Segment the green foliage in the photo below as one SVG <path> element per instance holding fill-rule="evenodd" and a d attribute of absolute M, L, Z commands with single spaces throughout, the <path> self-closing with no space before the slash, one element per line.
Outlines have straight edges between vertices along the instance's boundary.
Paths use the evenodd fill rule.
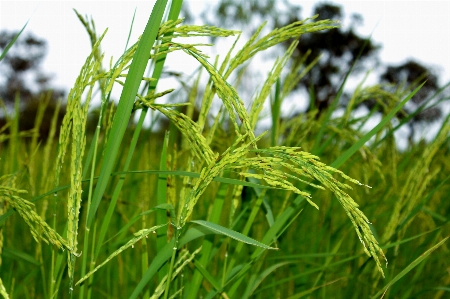
<path fill-rule="evenodd" d="M 184 25 L 178 17 L 182 1 L 172 1 L 167 20 L 163 19 L 167 1 L 158 0 L 140 40 L 129 47 L 109 70 L 103 69 L 100 45 L 104 34 L 97 36 L 94 24 L 77 14 L 91 37 L 92 49 L 68 98 L 67 110 L 61 127 L 58 146 L 49 137 L 43 145 L 18 130 L 18 113 L 8 116 L 8 125 L 0 130 L 0 172 L 4 174 L 0 179 L 0 293 L 3 297 L 58 298 L 86 297 L 127 298 L 300 298 L 308 295 L 323 298 L 412 297 L 428 292 L 436 298 L 445 298 L 449 277 L 446 271 L 449 203 L 445 199 L 449 191 L 448 137 L 450 125 L 444 122 L 437 136 L 429 143 L 422 142 L 400 153 L 392 133 L 406 123 L 393 127 L 399 111 L 421 88 L 406 93 L 388 92 L 379 86 L 357 87 L 343 116 L 331 118 L 332 110 L 318 116 L 317 109 L 287 120 L 281 118 L 283 101 L 300 79 L 282 72 L 297 46 L 297 41 L 277 60 L 248 110 L 228 78 L 253 56 L 275 45 L 305 34 L 337 27 L 336 21 L 309 19 L 293 23 L 260 37 L 262 26 L 236 55 L 230 55 L 235 43 L 221 62 L 218 56 L 213 64 L 200 49 L 201 44 L 183 44 L 184 38 L 193 36 L 240 37 L 240 32 L 208 26 Z M 206 72 L 208 82 L 203 92 L 199 89 L 200 73 L 184 102 L 166 104 L 159 100 L 173 90 L 155 92 L 165 59 L 172 51 L 181 51 L 195 58 Z M 378 110 L 356 119 L 352 113 L 360 103 L 374 99 L 381 101 L 382 121 L 367 133 L 360 130 Z M 162 114 L 171 121 L 171 131 L 163 136 L 142 126 L 149 109 Z M 102 99 L 96 130 L 93 135 L 85 130 L 94 86 L 99 86 Z M 255 129 L 268 103 L 273 126 L 271 134 L 257 134 Z M 123 84 L 122 96 L 116 108 L 108 96 L 115 84 Z M 292 69 L 306 73 L 315 65 L 304 59 Z M 210 108 L 216 95 L 223 107 L 217 115 L 212 115 Z M 202 98 L 197 121 L 192 118 L 196 98 Z M 150 60 L 151 79 L 143 76 Z M 137 124 L 131 120 L 136 111 L 141 113 Z M 56 111 L 50 132 L 56 132 Z M 385 268 L 379 257 L 389 260 L 390 266 Z M 35 121 L 36 131 L 42 122 Z"/>

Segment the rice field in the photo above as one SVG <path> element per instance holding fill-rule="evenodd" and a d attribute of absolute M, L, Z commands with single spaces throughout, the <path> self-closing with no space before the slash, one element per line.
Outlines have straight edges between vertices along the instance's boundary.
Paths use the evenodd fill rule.
<path fill-rule="evenodd" d="M 68 104 L 62 124 L 57 123 L 57 109 L 52 119 L 42 119 L 49 99 L 43 98 L 36 114 L 34 131 L 19 131 L 19 96 L 15 111 L 9 113 L 7 125 L 0 130 L 0 293 L 5 298 L 368 298 L 448 298 L 450 289 L 448 247 L 450 207 L 449 116 L 445 116 L 438 133 L 432 141 L 412 144 L 403 152 L 398 149 L 394 133 L 404 126 L 421 107 L 407 118 L 397 119 L 396 115 L 422 86 L 399 86 L 395 92 L 386 92 L 381 85 L 356 88 L 342 116 L 331 117 L 340 98 L 338 93 L 328 111 L 310 110 L 289 119 L 281 118 L 283 102 L 312 65 L 288 63 L 302 34 L 337 28 L 338 21 L 308 19 L 274 30 L 266 35 L 260 34 L 263 24 L 241 49 L 230 48 L 224 57 L 207 57 L 204 45 L 185 43 L 187 36 L 240 37 L 240 32 L 216 27 L 188 25 L 178 18 L 183 1 L 158 0 L 140 39 L 129 45 L 121 57 L 112 63 L 103 61 L 101 42 L 106 32 L 97 33 L 91 22 L 78 14 L 92 40 L 92 49 L 64 103 Z M 253 56 L 287 40 L 293 44 L 276 61 L 247 107 L 230 78 L 243 69 Z M 174 103 L 165 100 L 174 89 L 160 91 L 157 87 L 166 61 L 175 50 L 196 59 L 202 70 L 188 86 L 188 91 Z M 167 130 L 161 133 L 144 126 L 144 121 L 151 114 L 170 121 Z M 95 92 L 101 93 L 101 108 L 92 131 L 86 126 L 92 110 L 91 100 Z M 378 104 L 369 115 L 356 118 L 352 112 L 363 102 L 374 98 Z M 260 134 L 256 128 L 263 115 L 268 113 L 271 121 L 270 129 Z M 382 120 L 368 132 L 361 130 L 371 119 L 378 108 Z M 46 139 L 39 138 L 38 130 L 43 122 L 51 122 L 51 129 Z M 109 98 L 113 88 L 123 89 L 117 104 Z M 221 107 L 218 113 L 211 112 L 214 103 Z M 205 89 L 199 83 L 202 78 L 208 80 Z"/>

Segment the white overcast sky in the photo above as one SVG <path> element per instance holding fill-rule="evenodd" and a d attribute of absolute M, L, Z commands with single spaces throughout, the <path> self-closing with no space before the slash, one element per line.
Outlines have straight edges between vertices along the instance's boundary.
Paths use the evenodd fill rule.
<path fill-rule="evenodd" d="M 100 34 L 107 26 L 109 30 L 101 49 L 106 52 L 106 63 L 111 55 L 117 58 L 123 52 L 134 10 L 137 8 L 137 12 L 132 40 L 142 33 L 155 1 L 6 1 L 0 0 L 0 30 L 18 30 L 29 20 L 26 30 L 48 41 L 48 53 L 43 66 L 44 70 L 55 75 L 53 83 L 68 90 L 73 84 L 84 61 L 90 50 L 89 40 L 87 35 L 72 9 L 76 9 L 83 15 L 92 16 L 96 23 L 96 28 Z M 373 40 L 383 46 L 380 56 L 382 62 L 399 64 L 409 58 L 413 58 L 424 64 L 438 69 L 442 84 L 450 81 L 450 1 L 358 1 L 329 1 L 333 3 L 342 5 L 346 18 L 355 12 L 363 15 L 364 23 L 359 29 L 359 33 L 368 36 L 373 32 Z M 313 5 L 318 1 L 299 1 L 302 8 L 301 18 L 312 16 Z M 206 3 L 210 4 L 215 1 L 204 1 L 184 0 L 188 3 L 193 14 Z M 177 60 L 174 64 L 182 70 L 187 68 L 190 60 Z"/>

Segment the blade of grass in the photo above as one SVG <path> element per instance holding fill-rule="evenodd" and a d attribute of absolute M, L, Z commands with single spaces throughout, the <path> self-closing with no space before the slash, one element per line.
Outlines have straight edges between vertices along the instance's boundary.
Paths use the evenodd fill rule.
<path fill-rule="evenodd" d="M 126 225 L 125 225 L 114 235 L 109 239 L 104 242 L 103 245 L 109 242 L 127 230 L 135 223 L 145 215 L 147 215 L 154 212 L 154 211 L 161 210 L 167 211 L 168 210 L 173 210 L 173 206 L 169 204 L 165 204 L 163 205 L 157 206 L 151 209 L 141 213 L 132 218 L 128 221 Z"/>
<path fill-rule="evenodd" d="M 131 162 L 133 152 L 137 144 L 138 138 L 141 131 L 141 127 L 137 126 L 132 138 L 129 148 L 126 160 L 123 169 L 125 173 L 121 173 L 119 180 L 113 192 L 112 198 L 105 216 L 103 219 L 99 235 L 97 240 L 97 244 L 95 252 L 94 260 L 97 258 L 106 235 L 113 214 L 115 209 L 116 205 L 118 199 L 125 180 L 125 174 Z M 141 114 L 140 121 L 146 116 Z"/>
<path fill-rule="evenodd" d="M 338 158 L 334 162 L 329 165 L 337 169 L 341 166 L 356 152 L 368 141 L 386 125 L 396 114 L 420 89 L 425 83 L 425 81 L 413 91 L 395 108 L 386 115 L 380 122 L 380 123 L 367 133 L 359 140 L 352 146 L 347 150 Z"/>
<path fill-rule="evenodd" d="M 248 284 L 247 289 L 242 298 L 245 299 L 250 297 L 264 280 L 267 277 L 272 273 L 279 268 L 290 264 L 294 264 L 296 262 L 290 261 L 286 262 L 281 262 L 271 266 L 262 272 L 256 279 L 252 284 Z"/>
<path fill-rule="evenodd" d="M 113 172 L 112 175 L 124 174 L 131 173 L 154 174 L 162 174 L 178 176 L 186 176 L 194 178 L 200 178 L 200 173 L 184 171 L 172 171 L 150 170 L 136 170 L 138 171 L 118 172 Z M 214 181 L 227 184 L 240 185 L 250 187 L 265 189 L 280 189 L 278 188 L 259 184 L 241 180 L 224 177 L 216 177 L 212 180 Z M 47 195 L 51 194 L 50 192 L 46 192 Z"/>
<path fill-rule="evenodd" d="M 346 74 L 342 83 L 339 88 L 338 92 L 335 98 L 327 110 L 326 114 L 324 118 L 321 122 L 321 126 L 317 135 L 316 136 L 313 147 L 311 151 L 312 154 L 319 155 L 320 153 L 318 150 L 324 135 L 325 135 L 325 130 L 328 123 L 331 118 L 332 114 L 337 106 L 342 95 L 344 90 L 345 85 L 347 81 L 357 62 L 363 53 L 364 50 L 368 44 L 372 36 L 369 36 L 365 41 L 359 52 L 357 56 L 353 62 L 349 70 Z M 311 86 L 310 92 L 314 90 L 312 84 Z M 312 108 L 315 103 L 314 104 L 310 104 Z"/>
<path fill-rule="evenodd" d="M 275 146 L 277 145 L 280 121 L 280 110 L 281 106 L 280 89 L 280 79 L 278 79 L 276 83 L 275 93 L 271 104 L 272 127 L 271 134 L 271 146 Z"/>
<path fill-rule="evenodd" d="M 450 86 L 450 82 L 449 82 L 442 87 L 438 89 L 435 94 L 428 99 L 423 102 L 414 112 L 408 114 L 408 116 L 400 120 L 399 124 L 398 124 L 392 129 L 387 132 L 386 132 L 385 136 L 384 136 L 374 144 L 373 148 L 377 148 L 379 145 L 383 143 L 385 139 L 394 133 L 399 129 L 406 124 L 417 115 L 424 110 L 434 107 L 441 103 L 445 100 L 449 98 L 447 97 L 441 98 L 440 100 L 433 104 L 428 106 L 428 104 L 432 99 L 436 97 L 440 94 Z"/>
<path fill-rule="evenodd" d="M 131 36 L 134 24 L 137 8 L 137 6 L 134 11 L 133 16 L 131 22 L 130 29 L 128 34 L 127 39 L 124 50 L 124 54 L 125 53 L 128 47 L 128 45 L 130 41 Z"/>
<path fill-rule="evenodd" d="M 377 293 L 373 296 L 370 298 L 374 299 L 379 298 L 379 296 L 385 293 L 388 289 L 391 286 L 400 279 L 408 273 L 420 263 L 424 260 L 434 251 L 447 241 L 447 239 L 450 237 L 446 237 L 438 243 L 426 251 L 422 254 L 409 265 L 398 274 L 384 287 Z"/>
<path fill-rule="evenodd" d="M 396 247 L 400 245 L 411 241 L 426 235 L 440 229 L 442 229 L 442 227 L 438 227 L 429 231 L 424 232 L 409 238 L 405 238 L 399 241 L 387 244 L 383 246 L 382 245 L 382 249 L 388 249 L 394 247 Z"/>
<path fill-rule="evenodd" d="M 265 197 L 265 192 L 261 192 L 259 189 L 255 188 L 255 192 L 256 192 L 258 197 L 253 205 L 250 214 L 247 219 L 246 223 L 242 232 L 244 235 L 248 235 L 252 226 L 257 215 L 260 210 L 261 205 Z M 236 262 L 237 258 L 240 254 L 243 247 L 243 243 L 238 243 L 234 251 L 234 254 L 231 256 L 229 265 L 229 269 L 233 268 Z M 273 221 L 272 224 L 268 218 L 269 227 L 273 225 Z"/>
<path fill-rule="evenodd" d="M 16 35 L 8 44 L 4 49 L 1 55 L 0 56 L 0 61 L 3 60 L 9 50 L 14 44 L 17 40 L 18 38 L 22 33 L 26 27 L 29 21 L 28 20 L 19 32 Z"/>
<path fill-rule="evenodd" d="M 193 220 L 190 222 L 198 224 L 205 227 L 206 228 L 215 232 L 229 237 L 238 241 L 241 242 L 259 247 L 263 249 L 277 249 L 264 244 L 246 236 L 240 233 L 229 229 L 214 223 L 202 220 Z"/>
<path fill-rule="evenodd" d="M 193 299 L 198 298 L 198 291 L 200 287 L 203 277 L 208 279 L 205 275 L 200 269 L 199 266 L 203 269 L 207 267 L 213 247 L 214 236 L 204 238 L 202 245 L 202 254 L 199 260 L 196 260 L 196 266 L 198 271 L 195 271 L 193 276 L 189 287 L 189 291 L 186 298 L 189 299 Z M 215 223 L 219 223 L 220 217 L 222 213 L 223 206 L 225 199 L 228 186 L 227 184 L 221 184 L 214 200 L 213 206 L 210 214 L 209 221 Z"/>
<path fill-rule="evenodd" d="M 310 289 L 296 294 L 292 296 L 288 297 L 288 299 L 296 299 L 301 298 L 312 293 L 313 292 L 328 285 L 332 284 L 345 278 L 346 277 L 342 277 L 342 278 L 337 279 L 330 282 L 325 283 L 319 286 L 314 287 Z"/>
<path fill-rule="evenodd" d="M 3 247 L 5 248 L 2 248 L 2 256 L 5 257 L 13 259 L 22 260 L 23 260 L 35 266 L 39 266 L 41 263 L 32 256 L 22 251 L 15 249 L 11 249 L 7 247 Z"/>
<path fill-rule="evenodd" d="M 88 210 L 88 214 L 86 222 L 86 231 L 88 232 L 106 188 L 111 173 L 116 160 L 119 148 L 131 115 L 135 97 L 138 91 L 139 87 L 150 57 L 150 52 L 155 42 L 165 9 L 168 0 L 158 0 L 155 4 L 145 29 L 135 53 L 127 76 L 113 121 L 109 137 L 105 146 L 105 150 L 104 159 L 101 167 L 99 179 L 93 195 L 91 204 Z M 113 199 L 108 207 L 107 216 L 103 220 L 100 232 L 99 241 L 95 247 L 93 262 L 98 255 L 109 225 L 116 202 L 124 182 L 124 176 L 122 176 L 114 191 Z M 133 137 L 126 161 L 125 170 L 128 169 L 137 141 L 142 126 L 138 126 Z M 85 268 L 87 260 L 83 258 L 83 275 L 85 272 Z M 146 113 L 141 113 L 140 123 L 142 123 Z M 87 247 L 87 241 L 85 241 L 85 247 Z M 98 129 L 95 134 L 98 136 Z M 101 106 L 106 107 L 106 105 Z"/>
<path fill-rule="evenodd" d="M 157 205 L 167 204 L 167 174 L 159 174 L 158 178 L 157 189 Z M 166 132 L 163 142 L 163 146 L 161 154 L 160 163 L 160 171 L 167 171 L 167 148 L 169 137 L 169 132 Z M 166 228 L 161 228 L 156 230 L 157 238 L 156 243 L 157 253 L 167 244 L 167 237 Z M 167 223 L 167 212 L 164 210 L 156 211 L 156 225 Z M 159 270 L 158 275 L 158 280 L 162 281 L 167 272 L 167 268 L 166 265 Z"/>
<path fill-rule="evenodd" d="M 310 270 L 304 271 L 298 274 L 278 280 L 276 282 L 269 284 L 265 285 L 257 290 L 255 293 L 256 294 L 263 292 L 268 289 L 275 287 L 279 287 L 280 285 L 285 283 L 300 278 L 298 277 L 306 276 L 313 273 L 320 271 L 322 271 L 325 269 L 329 269 L 356 259 L 365 255 L 362 253 L 341 260 L 337 262 L 324 266 L 320 266 L 316 268 Z"/>
<path fill-rule="evenodd" d="M 264 236 L 261 243 L 266 244 L 271 244 L 273 241 L 279 234 L 282 231 L 286 228 L 286 224 L 291 220 L 295 214 L 301 212 L 300 206 L 302 202 L 304 202 L 305 198 L 299 195 L 294 200 L 292 204 L 284 210 L 274 223 L 269 229 Z M 224 286 L 230 283 L 236 279 L 237 280 L 233 285 L 229 293 L 232 297 L 242 281 L 245 273 L 250 270 L 253 263 L 262 253 L 262 248 L 258 247 L 253 253 L 250 258 L 250 262 L 247 263 L 236 275 L 231 277 Z"/>
<path fill-rule="evenodd" d="M 398 229 L 397 227 L 397 231 L 401 229 L 407 223 L 424 207 L 431 198 L 434 193 L 443 186 L 444 186 L 446 182 L 450 179 L 450 175 L 443 180 L 441 180 L 439 184 L 437 184 L 435 188 L 429 192 L 427 196 L 425 196 L 421 203 L 416 206 L 402 223 L 400 223 Z"/>
<path fill-rule="evenodd" d="M 100 247 L 103 242 L 106 232 L 109 226 L 110 220 L 115 207 L 115 203 L 116 203 L 124 182 L 125 176 L 121 176 L 121 179 L 115 189 L 113 194 L 113 198 L 108 208 L 107 216 L 103 222 L 100 234 L 99 243 Z M 128 169 L 133 154 L 136 147 L 137 141 L 145 119 L 148 109 L 144 108 L 141 112 L 141 114 L 133 136 L 132 142 L 129 148 L 126 162 L 124 168 L 125 174 Z M 155 4 L 155 8 L 153 11 L 142 38 L 144 38 L 147 29 L 154 30 L 150 33 L 155 36 L 151 45 L 150 44 L 150 49 L 155 41 L 157 30 L 155 34 L 154 28 L 149 28 L 149 25 L 153 22 L 153 27 L 158 27 L 161 22 L 167 1 L 160 2 L 159 10 L 154 16 L 153 13 L 157 7 L 158 3 Z M 149 91 L 153 93 L 161 74 L 163 65 L 164 65 L 166 55 L 161 56 L 155 64 L 152 77 L 157 80 L 150 82 Z M 171 20 L 177 20 L 181 8 L 182 1 L 174 1 L 170 7 L 169 18 Z M 131 112 L 134 100 L 130 101 L 131 107 L 128 106 Z M 100 248 L 96 248 L 96 257 L 101 249 Z M 141 78 L 146 68 L 144 67 L 141 74 L 139 78 Z M 135 86 L 136 92 L 139 87 L 139 84 Z M 137 50 L 132 65 L 133 65 L 135 59 L 138 51 Z M 130 67 L 129 74 L 132 71 Z"/>
<path fill-rule="evenodd" d="M 8 294 L 1 278 L 0 279 L 0 293 L 5 299 L 9 299 L 10 298 Z"/>
<path fill-rule="evenodd" d="M 175 245 L 175 239 L 173 239 L 168 243 L 167 243 L 163 249 L 154 257 L 149 267 L 144 275 L 128 299 L 136 299 L 139 295 L 139 294 L 158 271 L 160 267 L 164 264 L 171 258 L 174 245 Z M 179 241 L 179 248 L 191 241 L 209 234 L 213 234 L 216 232 L 200 227 L 194 227 L 189 229 Z"/>
<path fill-rule="evenodd" d="M 101 200 L 106 188 L 111 173 L 116 160 L 120 145 L 130 118 L 132 109 L 134 104 L 134 100 L 150 56 L 150 50 L 155 42 L 164 11 L 168 0 L 157 0 L 153 9 L 150 17 L 141 39 L 139 43 L 132 61 L 122 92 L 112 126 L 110 136 L 105 147 L 105 152 L 103 161 L 100 172 L 100 176 L 96 186 L 92 200 L 92 205 L 89 210 L 89 214 L 87 220 L 87 227 L 90 227 L 94 218 Z"/>
<path fill-rule="evenodd" d="M 216 290 L 220 290 L 221 286 L 219 282 L 202 266 L 198 260 L 196 260 L 195 259 L 194 264 L 196 268 L 201 274 Z M 189 289 L 189 294 L 191 294 L 190 291 Z"/>

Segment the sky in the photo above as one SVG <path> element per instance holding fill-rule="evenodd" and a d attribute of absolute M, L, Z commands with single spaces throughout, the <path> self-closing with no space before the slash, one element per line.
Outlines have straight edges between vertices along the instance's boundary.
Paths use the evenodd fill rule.
<path fill-rule="evenodd" d="M 69 89 L 75 80 L 79 70 L 90 50 L 89 39 L 84 29 L 73 11 L 73 7 L 83 15 L 92 16 L 99 34 L 108 27 L 108 32 L 102 46 L 108 61 L 110 56 L 117 58 L 123 51 L 134 12 L 137 8 L 132 38 L 133 42 L 142 32 L 155 1 L 6 1 L 0 0 L 0 30 L 18 30 L 29 20 L 26 30 L 48 41 L 48 53 L 42 68 L 54 75 L 54 84 Z M 372 34 L 373 40 L 384 48 L 379 52 L 382 63 L 399 64 L 411 57 L 426 65 L 436 68 L 443 83 L 450 81 L 450 14 L 450 1 L 365 1 L 331 1 L 343 6 L 346 18 L 355 12 L 363 15 L 364 23 L 358 29 L 359 33 L 365 36 Z M 301 1 L 303 19 L 311 15 L 315 1 Z M 206 3 L 210 4 L 216 1 L 201 1 L 185 0 L 193 13 Z M 188 61 L 182 59 L 174 63 L 184 69 Z"/>
<path fill-rule="evenodd" d="M 88 36 L 73 10 L 75 9 L 84 16 L 88 16 L 94 19 L 99 35 L 108 27 L 108 32 L 102 43 L 102 49 L 105 53 L 104 64 L 108 63 L 112 55 L 114 58 L 113 63 L 123 53 L 135 9 L 136 13 L 131 39 L 133 43 L 144 30 L 155 1 L 23 1 L 0 1 L 0 30 L 20 30 L 28 20 L 25 32 L 29 31 L 48 42 L 48 52 L 42 66 L 44 71 L 54 76 L 51 85 L 61 88 L 68 92 L 73 85 L 86 58 L 90 52 L 90 44 Z M 357 13 L 363 17 L 363 24 L 357 28 L 357 33 L 363 36 L 372 36 L 373 42 L 383 45 L 378 57 L 382 63 L 393 65 L 401 64 L 411 58 L 436 70 L 442 85 L 450 81 L 450 6 L 450 1 L 380 1 L 323 1 L 343 6 L 344 16 L 343 27 L 350 23 L 350 15 Z M 198 67 L 198 62 L 182 53 L 171 53 L 165 65 L 168 69 L 189 74 Z M 206 0 L 185 0 L 193 14 L 200 13 L 205 5 L 213 5 L 218 1 Z M 302 18 L 313 16 L 313 8 L 317 1 L 300 1 Z M 302 111 L 307 102 L 300 104 L 289 101 L 283 104 L 283 111 Z M 165 79 L 159 82 L 158 87 L 160 91 L 173 87 L 173 81 Z M 263 57 L 256 58 L 254 63 L 261 67 L 266 63 L 267 73 L 270 67 Z M 367 85 L 376 83 L 377 75 L 382 70 L 375 70 L 367 82 Z M 250 82 L 263 82 L 265 77 L 246 79 Z M 112 97 L 118 99 L 120 95 L 120 89 L 115 88 Z M 432 138 L 435 132 L 419 136 L 415 139 L 425 137 Z M 223 46 L 211 50 L 211 54 L 217 54 Z M 449 113 L 450 107 L 446 105 L 444 113 Z M 398 136 L 405 136 L 406 132 L 398 132 Z M 360 82 L 353 82 L 354 86 Z M 233 43 L 233 38 L 228 44 Z M 376 120 L 371 126 L 376 124 Z"/>

